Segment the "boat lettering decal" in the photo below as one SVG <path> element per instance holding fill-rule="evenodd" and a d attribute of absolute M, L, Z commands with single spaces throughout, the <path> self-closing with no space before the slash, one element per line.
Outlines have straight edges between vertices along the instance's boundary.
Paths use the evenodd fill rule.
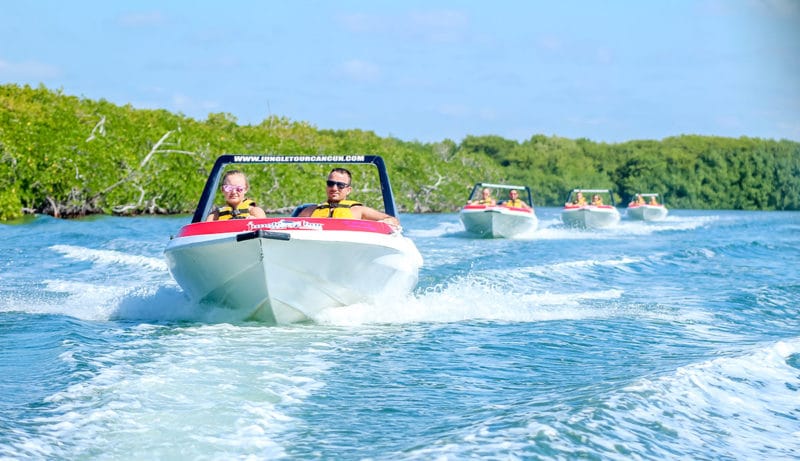
<path fill-rule="evenodd" d="M 322 224 L 309 222 L 305 220 L 294 221 L 286 220 L 277 221 L 268 223 L 260 223 L 248 222 L 248 230 L 268 229 L 272 230 L 283 229 L 294 229 L 317 230 L 323 230 L 324 226 Z"/>
<path fill-rule="evenodd" d="M 255 155 L 234 155 L 234 163 L 263 163 L 276 162 L 280 163 L 285 162 L 339 162 L 364 161 L 365 155 L 342 155 L 320 156 L 277 156 Z"/>

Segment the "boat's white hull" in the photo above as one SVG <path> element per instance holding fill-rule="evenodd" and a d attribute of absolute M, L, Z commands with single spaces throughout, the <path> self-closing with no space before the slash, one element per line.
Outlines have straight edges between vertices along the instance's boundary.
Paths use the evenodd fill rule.
<path fill-rule="evenodd" d="M 391 234 L 342 230 L 283 230 L 261 231 L 206 234 L 178 237 L 170 242 L 165 252 L 170 272 L 192 301 L 230 308 L 234 319 L 263 321 L 279 325 L 312 319 L 324 309 L 366 302 L 394 299 L 408 294 L 416 285 L 423 259 L 412 242 L 398 233 Z M 237 234 L 246 238 L 237 242 Z"/>
<path fill-rule="evenodd" d="M 466 230 L 482 237 L 501 238 L 512 238 L 528 234 L 536 230 L 538 226 L 538 219 L 532 210 L 524 210 L 497 206 L 495 207 L 465 207 L 460 212 L 460 218 Z"/>
<path fill-rule="evenodd" d="M 634 206 L 631 206 L 627 208 L 626 214 L 628 218 L 636 220 L 653 221 L 661 220 L 667 217 L 668 212 L 667 208 L 662 205 L 638 205 Z"/>
<path fill-rule="evenodd" d="M 588 205 L 579 207 L 565 207 L 562 211 L 562 222 L 566 225 L 571 227 L 588 228 L 604 228 L 613 226 L 619 223 L 621 218 L 619 212 L 615 207 L 609 206 L 594 206 Z"/>

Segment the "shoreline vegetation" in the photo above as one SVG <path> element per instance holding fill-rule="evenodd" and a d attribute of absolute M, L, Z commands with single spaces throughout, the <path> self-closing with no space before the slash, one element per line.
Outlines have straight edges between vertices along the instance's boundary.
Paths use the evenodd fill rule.
<path fill-rule="evenodd" d="M 570 190 L 577 188 L 610 187 L 619 203 L 626 203 L 638 192 L 658 192 L 670 208 L 761 210 L 800 210 L 800 143 L 788 140 L 682 135 L 658 140 L 635 140 L 613 144 L 536 134 L 521 142 L 496 136 L 468 136 L 459 142 L 448 139 L 433 144 L 380 137 L 370 131 L 319 129 L 310 124 L 272 115 L 256 125 L 239 125 L 235 117 L 225 113 L 211 113 L 204 122 L 164 110 L 146 110 L 76 97 L 43 86 L 0 85 L 0 222 L 35 213 L 67 218 L 98 214 L 128 215 L 192 213 L 214 160 L 221 154 L 314 155 L 374 154 L 383 156 L 389 170 L 399 212 L 421 213 L 458 211 L 475 182 L 522 184 L 531 188 L 536 206 L 561 206 Z M 318 177 L 300 173 L 291 186 L 269 191 L 270 197 L 279 196 L 275 203 L 305 203 L 309 192 L 318 190 Z M 261 177 L 250 177 L 251 183 L 272 184 L 278 181 L 266 171 Z M 270 200 L 259 201 L 268 213 L 284 213 L 288 210 L 268 208 Z"/>

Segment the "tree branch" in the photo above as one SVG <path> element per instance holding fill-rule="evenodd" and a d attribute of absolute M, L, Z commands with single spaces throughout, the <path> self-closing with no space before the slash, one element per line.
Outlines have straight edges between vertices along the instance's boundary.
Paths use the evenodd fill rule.
<path fill-rule="evenodd" d="M 96 138 L 95 133 L 97 133 L 102 136 L 105 136 L 105 129 L 104 125 L 106 120 L 106 116 L 102 116 L 100 120 L 91 131 L 90 136 L 86 140 L 86 142 L 89 142 Z"/>

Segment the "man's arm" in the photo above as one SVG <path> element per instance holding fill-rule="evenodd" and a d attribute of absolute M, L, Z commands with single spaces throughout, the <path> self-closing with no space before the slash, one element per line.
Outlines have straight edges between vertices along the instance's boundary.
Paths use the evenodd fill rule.
<path fill-rule="evenodd" d="M 355 211 L 360 209 L 361 213 L 360 219 L 370 220 L 383 222 L 397 226 L 400 226 L 399 221 L 397 218 L 369 207 L 363 206 L 353 207 L 352 210 L 355 216 Z"/>

